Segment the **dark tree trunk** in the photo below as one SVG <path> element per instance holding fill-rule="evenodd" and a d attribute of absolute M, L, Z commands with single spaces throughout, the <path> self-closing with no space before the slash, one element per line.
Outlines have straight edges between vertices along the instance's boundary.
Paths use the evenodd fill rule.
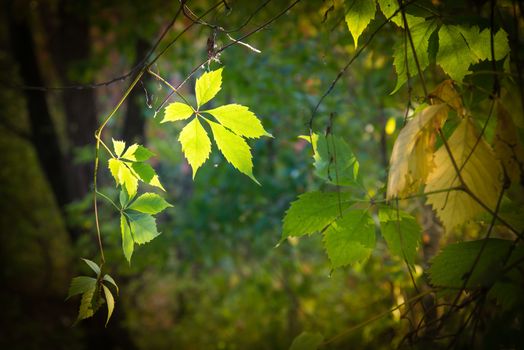
<path fill-rule="evenodd" d="M 57 15 L 52 22 L 49 18 L 45 19 L 48 28 L 49 42 L 54 65 L 62 84 L 67 85 L 78 84 L 80 79 L 73 74 L 73 70 L 81 71 L 79 64 L 90 58 L 91 43 L 89 33 L 90 28 L 87 13 L 89 13 L 89 3 L 82 1 L 62 1 L 57 4 Z M 66 180 L 69 192 L 72 200 L 80 199 L 88 193 L 91 185 L 93 170 L 92 162 L 78 164 L 74 160 L 75 152 L 86 147 L 92 147 L 94 143 L 94 133 L 97 127 L 97 123 L 95 103 L 95 91 L 91 89 L 65 89 L 62 94 L 63 107 L 66 117 L 69 151 L 66 155 L 68 159 L 67 164 L 69 175 Z"/>
<path fill-rule="evenodd" d="M 24 92 L 31 129 L 31 137 L 41 166 L 52 189 L 58 204 L 62 209 L 70 200 L 67 187 L 64 182 L 65 174 L 64 164 L 61 151 L 58 142 L 58 137 L 48 107 L 44 92 L 26 89 Z M 24 85 L 35 86 L 40 86 L 44 85 L 39 69 L 33 40 L 27 16 L 16 14 L 11 2 L 8 6 L 8 17 L 9 37 L 13 55 L 17 62 L 20 74 Z"/>
<path fill-rule="evenodd" d="M 141 84 L 136 85 L 131 92 L 127 100 L 127 108 L 124 120 L 122 135 L 123 140 L 131 143 L 135 142 L 140 143 L 144 143 L 145 137 L 145 117 L 142 112 L 144 104 L 143 97 L 145 93 L 143 89 L 147 89 L 147 84 L 150 79 L 150 75 L 146 73 L 142 78 Z M 143 59 L 151 47 L 148 42 L 143 39 L 139 38 L 136 43 L 135 52 L 135 61 L 132 67 L 136 67 Z"/>

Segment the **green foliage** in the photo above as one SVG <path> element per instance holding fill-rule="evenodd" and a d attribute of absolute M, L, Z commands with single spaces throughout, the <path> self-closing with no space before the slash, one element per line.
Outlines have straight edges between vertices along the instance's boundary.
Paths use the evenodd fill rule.
<path fill-rule="evenodd" d="M 415 258 L 417 250 L 421 240 L 421 233 L 422 229 L 414 217 L 402 211 L 397 211 L 389 208 L 385 208 L 379 210 L 379 218 L 382 235 L 386 241 L 389 249 L 392 254 L 404 260 L 405 259 L 412 267 L 415 263 Z"/>
<path fill-rule="evenodd" d="M 85 276 L 74 277 L 71 282 L 67 299 L 73 296 L 81 294 L 81 298 L 79 310 L 76 323 L 84 319 L 92 317 L 103 304 L 107 303 L 108 313 L 105 326 L 107 326 L 115 307 L 115 301 L 112 292 L 104 282 L 107 282 L 115 288 L 118 294 L 119 290 L 117 285 L 113 278 L 107 274 L 102 275 L 101 267 L 93 261 L 82 258 L 82 259 L 96 274 L 96 278 Z"/>

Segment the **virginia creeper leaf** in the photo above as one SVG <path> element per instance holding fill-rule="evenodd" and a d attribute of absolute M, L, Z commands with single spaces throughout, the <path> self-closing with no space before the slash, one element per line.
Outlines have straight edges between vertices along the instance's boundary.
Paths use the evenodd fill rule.
<path fill-rule="evenodd" d="M 237 169 L 249 177 L 255 182 L 260 185 L 260 184 L 253 175 L 253 168 L 252 157 L 249 146 L 244 139 L 228 130 L 221 125 L 212 121 L 208 121 L 211 127 L 215 141 L 217 146 L 228 162 L 232 164 Z"/>
<path fill-rule="evenodd" d="M 154 155 L 155 154 L 145 147 L 139 144 L 133 155 L 134 161 L 141 162 L 145 161 L 154 156 Z"/>
<path fill-rule="evenodd" d="M 477 144 L 478 137 L 473 122 L 468 118 L 464 118 L 447 142 L 465 183 L 475 196 L 491 209 L 494 210 L 502 186 L 500 164 L 496 159 L 492 150 L 482 137 Z M 451 191 L 427 195 L 427 203 L 432 205 L 448 232 L 457 226 L 464 223 L 479 213 L 483 211 L 482 207 L 464 191 Z M 444 145 L 435 153 L 435 161 L 437 165 L 427 178 L 425 193 L 448 189 L 461 185 L 450 157 Z M 475 151 L 471 152 L 476 144 Z"/>
<path fill-rule="evenodd" d="M 270 134 L 265 131 L 259 119 L 255 115 L 255 114 L 248 109 L 248 107 L 236 104 L 228 104 L 210 110 L 204 111 L 212 115 L 224 126 L 239 136 L 243 136 L 249 138 L 257 138 L 261 136 L 270 136 Z"/>
<path fill-rule="evenodd" d="M 450 107 L 456 111 L 459 116 L 466 116 L 466 111 L 462 103 L 462 99 L 456 90 L 453 85 L 453 80 L 447 79 L 441 83 L 430 93 L 430 97 L 435 99 L 437 103 L 446 103 Z"/>
<path fill-rule="evenodd" d="M 335 185 L 354 185 L 357 179 L 359 164 L 351 149 L 347 143 L 340 137 L 331 135 L 319 136 L 316 143 L 315 174 L 320 177 Z"/>
<path fill-rule="evenodd" d="M 104 291 L 105 299 L 107 304 L 108 312 L 107 319 L 105 324 L 106 328 L 113 312 L 115 303 L 114 298 L 110 290 L 104 285 L 102 285 L 103 291 Z"/>
<path fill-rule="evenodd" d="M 73 296 L 76 295 L 84 293 L 95 287 L 96 283 L 96 278 L 89 277 L 85 276 L 80 276 L 72 279 L 69 290 L 68 295 L 66 299 L 68 299 Z"/>
<path fill-rule="evenodd" d="M 125 142 L 123 141 L 119 141 L 112 139 L 114 149 L 116 157 L 120 157 L 122 154 L 125 148 Z"/>
<path fill-rule="evenodd" d="M 121 157 L 122 158 L 126 160 L 132 161 L 136 161 L 135 157 L 134 155 L 137 150 L 139 146 L 138 144 L 131 144 L 133 145 L 129 146 Z"/>
<path fill-rule="evenodd" d="M 117 296 L 119 292 L 119 288 L 118 286 L 114 280 L 110 275 L 106 274 L 103 276 L 103 280 L 106 281 L 114 286 L 117 292 Z"/>
<path fill-rule="evenodd" d="M 434 167 L 433 156 L 433 150 L 435 138 L 435 127 L 440 127 L 447 115 L 447 107 L 444 103 L 424 108 L 421 113 L 410 120 L 400 132 L 394 145 L 390 161 L 390 168 L 388 177 L 387 198 L 390 199 L 399 196 L 403 196 L 416 191 L 421 184 L 423 184 L 430 171 Z"/>
<path fill-rule="evenodd" d="M 211 142 L 206 131 L 202 126 L 198 118 L 195 118 L 183 128 L 178 139 L 182 146 L 182 150 L 185 156 L 192 168 L 193 172 L 193 180 L 198 169 L 207 159 L 211 150 Z"/>
<path fill-rule="evenodd" d="M 372 218 L 367 210 L 350 210 L 343 213 L 342 217 L 338 219 L 328 227 L 324 233 L 323 243 L 332 266 L 334 268 L 356 263 L 366 260 L 374 249 L 376 240 L 375 233 L 375 225 Z"/>
<path fill-rule="evenodd" d="M 93 302 L 95 298 L 95 292 L 97 291 L 97 287 L 93 285 L 93 287 L 86 291 L 82 296 L 80 305 L 79 310 L 78 317 L 76 322 L 93 316 L 96 306 Z"/>
<path fill-rule="evenodd" d="M 130 198 L 134 197 L 137 192 L 138 184 L 138 180 L 133 173 L 129 168 L 127 164 L 121 161 L 119 168 L 118 176 L 119 182 L 126 190 Z"/>
<path fill-rule="evenodd" d="M 341 215 L 341 210 L 347 209 L 353 203 L 350 199 L 349 193 L 325 192 L 308 192 L 298 196 L 297 200 L 292 202 L 283 219 L 283 226 L 282 239 L 291 236 L 301 236 L 314 233 L 323 230 L 337 218 Z"/>
<path fill-rule="evenodd" d="M 407 261 L 410 265 L 414 265 L 416 252 L 421 239 L 421 235 L 422 229 L 414 217 L 404 212 L 400 212 L 397 218 L 397 211 L 393 209 L 381 209 L 379 212 L 379 216 L 381 231 L 391 253 L 396 256 Z"/>
<path fill-rule="evenodd" d="M 144 193 L 135 200 L 128 208 L 144 213 L 149 214 L 156 214 L 162 211 L 168 207 L 172 207 L 173 206 L 166 201 L 160 196 L 154 193 Z"/>
<path fill-rule="evenodd" d="M 197 108 L 203 105 L 210 100 L 220 91 L 222 82 L 222 73 L 223 67 L 214 71 L 207 72 L 200 76 L 196 81 L 195 93 L 197 102 Z"/>
<path fill-rule="evenodd" d="M 480 60 L 491 60 L 492 56 L 491 51 L 491 46 L 490 29 L 488 28 L 481 31 L 478 26 L 466 27 L 461 26 L 459 29 L 468 44 L 471 51 L 476 57 L 476 62 Z M 508 54 L 510 50 L 508 42 L 508 34 L 502 29 L 500 29 L 494 36 L 494 48 L 495 60 L 501 60 Z"/>
<path fill-rule="evenodd" d="M 122 243 L 122 247 L 124 254 L 129 264 L 130 263 L 134 248 L 134 243 L 132 233 L 126 218 L 123 214 L 120 218 L 121 224 Z"/>
<path fill-rule="evenodd" d="M 113 176 L 117 185 L 120 184 L 120 180 L 119 175 L 120 171 L 120 167 L 123 166 L 123 162 L 115 158 L 112 158 L 108 160 L 108 167 L 112 176 Z"/>
<path fill-rule="evenodd" d="M 95 272 L 97 276 L 99 275 L 101 271 L 100 272 L 100 267 L 94 262 L 88 259 L 82 258 L 83 261 Z"/>
<path fill-rule="evenodd" d="M 358 45 L 358 40 L 360 36 L 374 17 L 375 17 L 376 7 L 375 1 L 367 0 L 346 0 L 346 11 L 345 20 L 349 30 L 353 38 L 355 46 L 356 48 Z"/>
<path fill-rule="evenodd" d="M 126 210 L 125 215 L 128 217 L 131 230 L 132 237 L 134 242 L 138 244 L 143 244 L 149 242 L 160 234 L 157 230 L 156 223 L 154 217 L 150 215 L 136 212 L 127 212 Z"/>
<path fill-rule="evenodd" d="M 187 104 L 178 102 L 175 102 L 168 105 L 165 109 L 165 115 L 162 123 L 170 121 L 172 122 L 174 121 L 183 120 L 189 118 L 193 113 L 193 108 Z"/>

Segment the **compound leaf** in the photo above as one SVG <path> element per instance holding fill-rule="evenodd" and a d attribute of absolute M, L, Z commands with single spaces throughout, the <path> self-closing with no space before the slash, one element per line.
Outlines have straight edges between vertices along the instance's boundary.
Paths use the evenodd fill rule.
<path fill-rule="evenodd" d="M 223 68 L 213 71 L 207 72 L 200 76 L 196 81 L 195 93 L 197 102 L 197 108 L 203 105 L 210 100 L 220 91 L 222 82 L 222 72 Z"/>
<path fill-rule="evenodd" d="M 207 159 L 211 150 L 211 142 L 206 131 L 202 126 L 198 118 L 195 118 L 183 128 L 178 139 L 182 146 L 182 150 L 185 156 L 192 168 L 193 172 L 193 180 L 198 169 Z"/>
<path fill-rule="evenodd" d="M 144 213 L 149 214 L 156 214 L 162 211 L 168 207 L 172 207 L 173 206 L 166 201 L 160 196 L 154 193 L 144 193 L 135 200 L 128 208 Z"/>
<path fill-rule="evenodd" d="M 227 104 L 204 112 L 212 115 L 224 126 L 229 129 L 237 135 L 249 138 L 257 138 L 261 136 L 271 136 L 263 127 L 260 121 L 253 112 L 250 111 L 248 107 L 236 104 Z"/>
<path fill-rule="evenodd" d="M 145 214 L 136 212 L 127 212 L 126 210 L 125 214 L 129 220 L 133 241 L 138 244 L 143 244 L 149 242 L 160 234 L 157 230 L 155 218 L 149 214 Z"/>
<path fill-rule="evenodd" d="M 189 118 L 194 112 L 192 107 L 184 103 L 175 102 L 168 105 L 165 109 L 165 114 L 162 123 L 171 121 L 170 122 L 182 120 Z"/>

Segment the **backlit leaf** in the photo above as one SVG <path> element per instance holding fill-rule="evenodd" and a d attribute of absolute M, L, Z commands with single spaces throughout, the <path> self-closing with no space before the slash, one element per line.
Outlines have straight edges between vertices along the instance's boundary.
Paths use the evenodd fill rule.
<path fill-rule="evenodd" d="M 121 215 L 120 220 L 122 240 L 122 248 L 125 256 L 128 262 L 129 263 L 130 263 L 134 248 L 134 243 L 130 228 L 126 218 L 124 215 Z"/>
<path fill-rule="evenodd" d="M 341 211 L 346 209 L 353 204 L 348 193 L 326 192 L 309 192 L 299 195 L 298 199 L 291 203 L 290 207 L 286 212 L 283 222 L 283 226 L 282 239 L 291 236 L 301 236 L 321 231 L 325 228 L 341 215 Z"/>
<path fill-rule="evenodd" d="M 330 135 L 326 136 L 319 136 L 316 143 L 315 174 L 333 184 L 338 185 L 354 185 L 357 179 L 359 164 L 350 147 L 341 137 Z"/>
<path fill-rule="evenodd" d="M 168 105 L 165 109 L 165 114 L 162 123 L 170 121 L 172 122 L 174 121 L 183 120 L 189 118 L 194 112 L 192 107 L 184 103 L 175 102 Z"/>
<path fill-rule="evenodd" d="M 143 244 L 149 242 L 160 234 L 157 230 L 156 223 L 154 217 L 150 215 L 136 212 L 127 212 L 126 210 L 125 214 L 129 220 L 133 241 L 138 244 Z"/>
<path fill-rule="evenodd" d="M 117 295 L 119 292 L 119 288 L 115 281 L 110 275 L 106 274 L 105 274 L 103 278 L 103 281 L 106 281 L 114 286 L 117 292 Z"/>
<path fill-rule="evenodd" d="M 396 256 L 407 261 L 410 265 L 414 265 L 415 261 L 416 252 L 421 239 L 421 235 L 422 229 L 414 217 L 404 212 L 399 212 L 397 219 L 397 211 L 393 209 L 381 209 L 379 213 L 381 232 L 386 242 L 391 253 Z"/>
<path fill-rule="evenodd" d="M 228 162 L 241 172 L 248 176 L 255 182 L 259 184 L 253 174 L 253 167 L 251 151 L 249 146 L 243 138 L 233 133 L 217 123 L 208 121 L 213 133 L 214 139 L 218 148 L 224 156 Z"/>
<path fill-rule="evenodd" d="M 112 314 L 114 310 L 114 307 L 115 303 L 114 298 L 110 290 L 104 285 L 102 285 L 103 291 L 104 291 L 105 299 L 107 304 L 108 312 L 107 319 L 105 325 L 107 328 L 107 325 Z"/>
<path fill-rule="evenodd" d="M 131 161 L 135 161 L 136 160 L 134 156 L 134 155 L 137 150 L 139 146 L 139 145 L 135 143 L 128 147 L 124 153 L 121 157 L 123 159 Z"/>
<path fill-rule="evenodd" d="M 112 139 L 114 149 L 116 157 L 120 157 L 122 154 L 125 148 L 125 142 L 123 141 L 119 141 Z"/>
<path fill-rule="evenodd" d="M 259 119 L 255 115 L 255 114 L 248 109 L 248 107 L 236 104 L 227 104 L 204 112 L 212 115 L 224 126 L 239 136 L 243 136 L 249 138 L 257 138 L 261 136 L 271 136 L 264 129 Z"/>
<path fill-rule="evenodd" d="M 192 168 L 193 172 L 193 178 L 194 178 L 198 169 L 207 159 L 211 150 L 211 142 L 205 130 L 202 126 L 198 118 L 195 118 L 183 128 L 178 139 L 182 146 L 182 150 L 185 156 Z"/>
<path fill-rule="evenodd" d="M 125 163 L 122 161 L 119 167 L 118 179 L 119 177 L 119 182 L 126 190 L 130 198 L 134 197 L 137 191 L 138 185 L 138 180 L 133 173 Z"/>
<path fill-rule="evenodd" d="M 466 41 L 461 33 L 460 27 L 452 25 L 442 25 L 438 33 L 439 39 L 439 49 L 437 55 L 437 62 L 448 75 L 457 82 L 462 82 L 464 76 L 469 73 L 469 66 L 478 60 L 476 57 L 471 51 Z"/>
<path fill-rule="evenodd" d="M 156 214 L 162 211 L 168 207 L 172 206 L 160 196 L 154 193 L 144 193 L 135 200 L 128 208 L 144 213 L 149 214 Z"/>
<path fill-rule="evenodd" d="M 375 1 L 367 0 L 346 0 L 346 11 L 345 20 L 349 30 L 353 38 L 355 46 L 356 48 L 358 45 L 358 40 L 360 36 L 374 17 L 375 17 L 376 7 Z"/>
<path fill-rule="evenodd" d="M 134 157 L 134 161 L 142 162 L 147 160 L 153 156 L 155 154 L 145 147 L 139 144 L 133 155 Z"/>
<path fill-rule="evenodd" d="M 420 185 L 423 184 L 428 174 L 434 166 L 433 157 L 433 150 L 435 139 L 435 127 L 440 127 L 447 115 L 447 107 L 444 103 L 427 107 L 419 114 L 409 121 L 406 125 L 400 132 L 395 142 L 391 156 L 387 190 L 387 198 L 390 199 L 399 196 L 404 196 L 417 190 Z"/>
<path fill-rule="evenodd" d="M 460 31 L 468 44 L 471 51 L 476 57 L 476 61 L 483 60 L 491 60 L 492 56 L 491 51 L 491 46 L 490 29 L 488 28 L 481 31 L 478 26 L 474 26 L 470 27 L 459 27 Z M 494 36 L 494 48 L 495 60 L 501 60 L 508 54 L 510 50 L 508 42 L 508 35 L 503 29 L 499 29 L 497 33 Z"/>
<path fill-rule="evenodd" d="M 399 89 L 407 80 L 407 73 L 409 72 L 410 77 L 418 77 L 418 67 L 423 72 L 429 64 L 429 58 L 428 54 L 429 40 L 431 36 L 437 27 L 437 21 L 435 20 L 426 21 L 422 18 L 415 17 L 418 21 L 411 26 L 410 27 L 411 36 L 418 61 L 419 67 L 412 50 L 411 44 L 407 38 L 397 41 L 394 50 L 394 63 L 397 74 L 397 84 L 392 94 L 399 90 Z M 406 56 L 407 58 L 407 66 L 406 63 Z"/>
<path fill-rule="evenodd" d="M 112 158 L 108 160 L 108 167 L 117 185 L 120 184 L 119 174 L 120 172 L 120 167 L 123 166 L 122 160 L 121 162 L 120 160 L 113 158 Z"/>
<path fill-rule="evenodd" d="M 222 73 L 223 67 L 214 71 L 204 73 L 203 75 L 199 77 L 196 81 L 195 93 L 197 102 L 197 108 L 203 105 L 210 100 L 220 91 L 222 82 Z"/>
<path fill-rule="evenodd" d="M 502 186 L 500 165 L 496 159 L 492 150 L 482 137 L 477 144 L 478 137 L 473 122 L 468 118 L 464 118 L 447 142 L 463 178 L 468 187 L 485 205 L 494 210 Z M 427 195 L 427 203 L 432 205 L 448 232 L 457 226 L 464 223 L 479 213 L 483 211 L 482 207 L 466 193 L 462 191 L 452 191 Z M 428 175 L 425 193 L 448 189 L 461 185 L 450 157 L 443 144 L 435 154 L 435 163 L 439 165 Z M 476 144 L 475 150 L 471 155 L 471 152 Z"/>
<path fill-rule="evenodd" d="M 97 290 L 96 286 L 93 286 L 93 287 L 86 291 L 82 296 L 78 315 L 77 322 L 79 321 L 93 316 L 94 312 L 95 305 L 93 305 L 93 302 L 95 297 L 95 293 Z"/>
<path fill-rule="evenodd" d="M 328 227 L 324 233 L 323 243 L 332 266 L 334 268 L 357 263 L 362 262 L 368 258 L 375 246 L 376 239 L 375 234 L 375 225 L 372 218 L 367 210 L 350 210 L 343 213 L 342 217 L 338 219 Z"/>

